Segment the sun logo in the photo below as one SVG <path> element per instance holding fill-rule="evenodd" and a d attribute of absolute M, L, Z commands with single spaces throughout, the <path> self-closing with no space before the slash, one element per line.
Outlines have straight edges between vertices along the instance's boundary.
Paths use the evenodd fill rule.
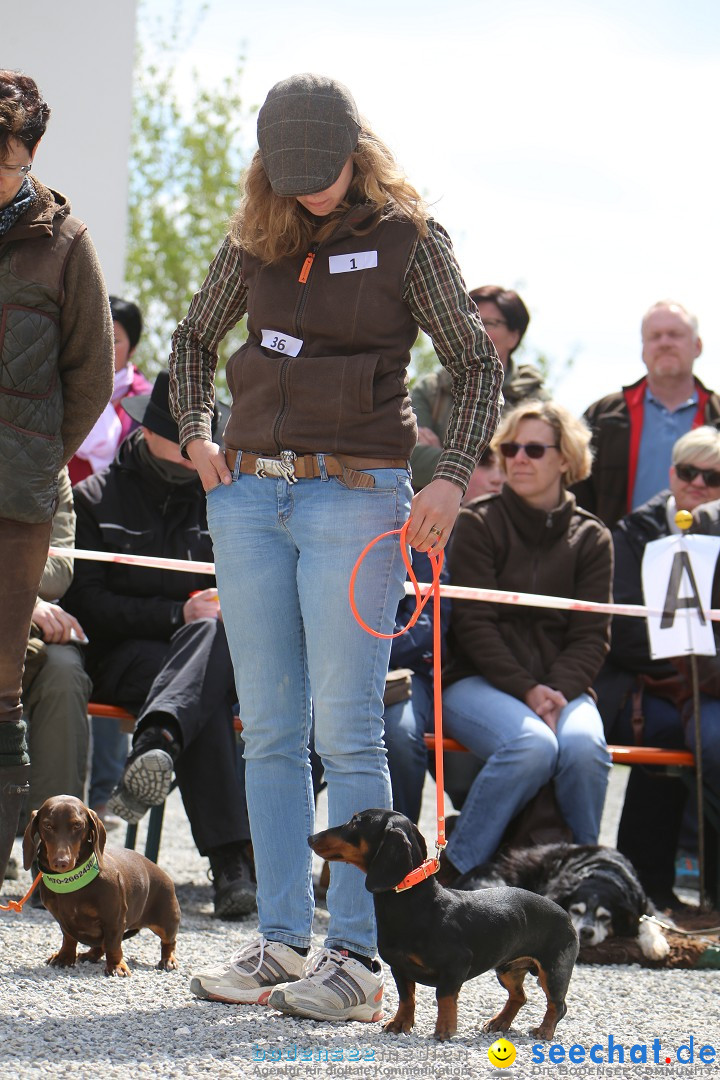
<path fill-rule="evenodd" d="M 504 1038 L 495 1041 L 488 1049 L 488 1057 L 491 1064 L 498 1068 L 506 1068 L 514 1063 L 516 1056 L 516 1050 L 513 1044 Z"/>

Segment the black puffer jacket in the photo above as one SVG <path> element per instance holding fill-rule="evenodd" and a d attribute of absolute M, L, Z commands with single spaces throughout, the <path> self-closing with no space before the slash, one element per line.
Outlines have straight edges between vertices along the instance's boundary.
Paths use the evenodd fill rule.
<path fill-rule="evenodd" d="M 613 595 L 616 604 L 645 604 L 642 586 L 642 561 L 646 545 L 650 542 L 670 535 L 667 517 L 667 503 L 671 493 L 666 489 L 620 520 L 612 531 L 615 559 Z M 609 661 L 611 665 L 633 673 L 651 674 L 660 678 L 673 674 L 675 670 L 668 660 L 651 660 L 647 624 L 644 618 L 625 616 L 613 616 Z"/>
<path fill-rule="evenodd" d="M 188 484 L 168 485 L 160 476 L 140 462 L 138 448 L 143 432 L 137 431 L 121 444 L 116 459 L 108 469 L 87 478 L 73 489 L 77 517 L 76 540 L 77 548 L 213 562 L 213 549 L 207 526 L 204 494 L 199 480 L 190 473 Z M 208 575 L 77 559 L 73 583 L 63 599 L 63 606 L 78 618 L 89 638 L 88 667 L 91 672 L 95 662 L 115 645 L 132 638 L 168 640 L 183 623 L 183 606 L 190 592 L 211 587 L 215 579 Z"/>

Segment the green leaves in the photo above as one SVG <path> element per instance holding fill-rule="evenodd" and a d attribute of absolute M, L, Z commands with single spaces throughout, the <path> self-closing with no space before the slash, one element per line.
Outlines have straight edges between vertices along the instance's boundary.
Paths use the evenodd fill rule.
<path fill-rule="evenodd" d="M 126 268 L 127 295 L 140 305 L 146 325 L 138 351 L 138 362 L 149 375 L 166 366 L 172 332 L 185 313 L 227 231 L 229 220 L 238 204 L 240 177 L 250 157 L 244 147 L 253 110 L 245 106 L 239 89 L 242 77 L 241 60 L 234 72 L 212 85 L 204 83 L 197 71 L 184 69 L 179 8 L 173 26 L 141 27 L 135 74 L 129 190 L 129 229 Z M 227 358 L 245 338 L 241 328 L 223 342 L 221 361 Z M 219 369 L 219 392 L 224 397 L 224 376 Z"/>

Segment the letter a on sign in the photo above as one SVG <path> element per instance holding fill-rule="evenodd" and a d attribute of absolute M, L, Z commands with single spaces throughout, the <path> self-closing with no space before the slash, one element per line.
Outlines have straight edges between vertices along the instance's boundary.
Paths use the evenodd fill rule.
<path fill-rule="evenodd" d="M 707 536 L 693 535 L 684 537 L 672 536 L 646 544 L 642 565 L 642 579 L 645 605 L 658 613 L 647 617 L 650 650 L 652 658 L 662 658 L 689 654 L 714 655 L 716 651 L 712 623 L 704 613 L 711 605 L 712 585 L 717 557 L 720 550 L 720 538 Z"/>

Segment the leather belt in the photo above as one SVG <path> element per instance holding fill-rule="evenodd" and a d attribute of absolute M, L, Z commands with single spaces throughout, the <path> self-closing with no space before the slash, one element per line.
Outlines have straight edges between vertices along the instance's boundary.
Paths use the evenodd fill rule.
<path fill-rule="evenodd" d="M 374 477 L 361 474 L 369 470 L 387 468 L 408 468 L 408 459 L 366 458 L 352 455 L 316 454 L 297 455 L 290 451 L 283 451 L 279 456 L 261 455 L 242 451 L 239 472 L 264 477 L 282 477 L 293 483 L 299 479 L 318 478 L 323 475 L 319 460 L 324 460 L 325 474 L 331 476 L 342 476 L 350 487 L 374 487 Z M 239 451 L 228 448 L 224 453 L 229 468 L 234 471 Z"/>

